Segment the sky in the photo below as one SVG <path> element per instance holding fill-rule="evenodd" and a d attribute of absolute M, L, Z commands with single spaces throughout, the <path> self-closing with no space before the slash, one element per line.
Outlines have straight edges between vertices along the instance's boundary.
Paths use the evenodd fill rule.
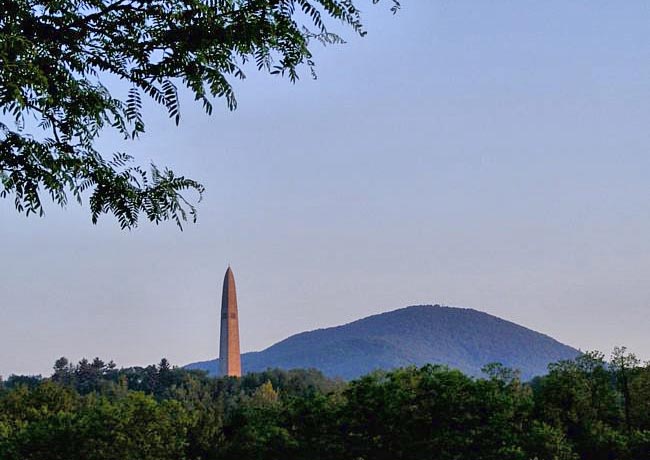
<path fill-rule="evenodd" d="M 305 76 L 296 84 L 252 72 L 236 88 L 240 107 L 233 113 L 218 105 L 209 117 L 188 97 L 182 98 L 180 127 L 150 105 L 146 113 L 147 132 L 141 139 L 126 144 L 106 132 L 98 144 L 108 153 L 125 149 L 144 165 L 152 162 L 201 181 L 206 187 L 197 224 L 188 224 L 182 233 L 171 223 L 158 226 L 144 223 L 134 231 L 122 231 L 109 215 L 93 226 L 88 208 L 72 204 L 65 211 L 48 202 L 44 218 L 16 214 L 11 200 L 0 200 L 0 374 L 49 374 L 57 357 L 113 359 L 119 366 L 152 364 L 166 356 L 175 365 L 217 357 L 221 285 L 226 267 L 231 263 L 237 283 L 242 351 L 261 350 L 294 333 L 335 325 L 413 304 L 441 304 L 475 308 L 539 331 L 577 348 L 610 352 L 615 345 L 625 345 L 643 359 L 650 360 L 650 85 L 650 5 L 642 1 L 405 1 L 396 17 L 384 6 L 360 0 L 369 35 L 360 39 L 343 30 L 347 44 L 315 48 L 318 80 Z"/>

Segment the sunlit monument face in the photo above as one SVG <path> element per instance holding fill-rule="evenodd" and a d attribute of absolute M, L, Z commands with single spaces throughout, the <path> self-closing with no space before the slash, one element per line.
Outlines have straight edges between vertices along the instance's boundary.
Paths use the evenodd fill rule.
<path fill-rule="evenodd" d="M 238 313 L 237 301 L 234 277 L 232 270 L 229 266 L 224 277 L 222 298 L 221 315 L 219 364 L 221 376 L 241 376 L 241 364 L 239 338 Z"/>

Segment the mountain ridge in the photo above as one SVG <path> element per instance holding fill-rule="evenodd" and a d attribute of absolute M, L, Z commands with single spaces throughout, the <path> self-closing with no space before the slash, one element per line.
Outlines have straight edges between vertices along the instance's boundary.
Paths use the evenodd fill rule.
<path fill-rule="evenodd" d="M 481 368 L 494 361 L 521 370 L 522 377 L 526 379 L 545 373 L 548 363 L 577 356 L 579 351 L 548 336 L 512 322 L 472 308 L 431 305 L 415 305 L 369 316 L 341 325 L 301 332 L 286 338 L 263 350 L 242 354 L 242 367 L 245 372 L 261 371 L 270 367 L 291 368 L 317 368 L 330 377 L 354 378 L 377 369 L 391 369 L 408 365 L 443 364 L 474 376 L 481 375 Z M 204 370 L 216 375 L 218 359 L 187 364 L 187 368 Z"/>

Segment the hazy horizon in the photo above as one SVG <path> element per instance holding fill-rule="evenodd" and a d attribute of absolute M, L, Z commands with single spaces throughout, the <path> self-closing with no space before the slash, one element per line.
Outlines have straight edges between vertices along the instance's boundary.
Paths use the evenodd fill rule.
<path fill-rule="evenodd" d="M 577 349 L 609 351 L 622 344 L 645 360 L 650 360 L 650 135 L 650 43 L 647 36 L 650 8 L 645 2 L 557 2 L 405 2 L 396 17 L 388 13 L 388 5 L 364 6 L 367 38 L 346 35 L 348 44 L 316 49 L 318 81 L 305 74 L 296 85 L 249 70 L 247 80 L 236 85 L 239 109 L 231 114 L 219 100 L 210 118 L 188 97 L 181 99 L 182 121 L 178 128 L 162 113 L 148 110 L 146 134 L 138 141 L 123 143 L 107 132 L 100 141 L 104 151 L 127 150 L 143 166 L 151 161 L 203 182 L 207 188 L 196 225 L 188 223 L 182 233 L 171 223 L 155 226 L 144 222 L 134 231 L 122 231 L 109 215 L 93 227 L 87 204 L 61 210 L 47 201 L 45 218 L 17 215 L 11 199 L 0 199 L 0 273 L 2 292 L 0 307 L 0 375 L 50 373 L 55 358 L 101 357 L 123 366 L 152 364 L 166 356 L 176 366 L 217 357 L 221 285 L 227 265 L 232 264 L 238 290 L 242 352 L 260 350 L 294 333 L 341 324 L 373 314 L 417 304 L 440 304 L 478 309 L 545 334 Z"/>

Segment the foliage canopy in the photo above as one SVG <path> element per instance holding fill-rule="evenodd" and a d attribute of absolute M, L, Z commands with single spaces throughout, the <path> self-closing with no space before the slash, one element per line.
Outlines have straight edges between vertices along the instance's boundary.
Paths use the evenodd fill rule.
<path fill-rule="evenodd" d="M 138 459 L 227 460 L 245 459 L 334 460 L 423 460 L 433 458 L 443 460 L 650 460 L 650 364 L 643 365 L 625 349 L 618 349 L 609 364 L 600 353 L 586 353 L 577 358 L 552 364 L 547 375 L 523 383 L 516 372 L 499 365 L 487 365 L 485 378 L 473 378 L 442 366 L 407 367 L 389 372 L 378 371 L 349 382 L 328 380 L 316 370 L 277 370 L 247 374 L 241 378 L 211 378 L 202 372 L 171 367 L 166 360 L 152 366 L 120 369 L 99 359 L 72 364 L 62 358 L 55 363 L 53 376 L 46 379 L 11 376 L 4 384 L 0 379 L 0 458 L 8 460 L 88 460 Z"/>

